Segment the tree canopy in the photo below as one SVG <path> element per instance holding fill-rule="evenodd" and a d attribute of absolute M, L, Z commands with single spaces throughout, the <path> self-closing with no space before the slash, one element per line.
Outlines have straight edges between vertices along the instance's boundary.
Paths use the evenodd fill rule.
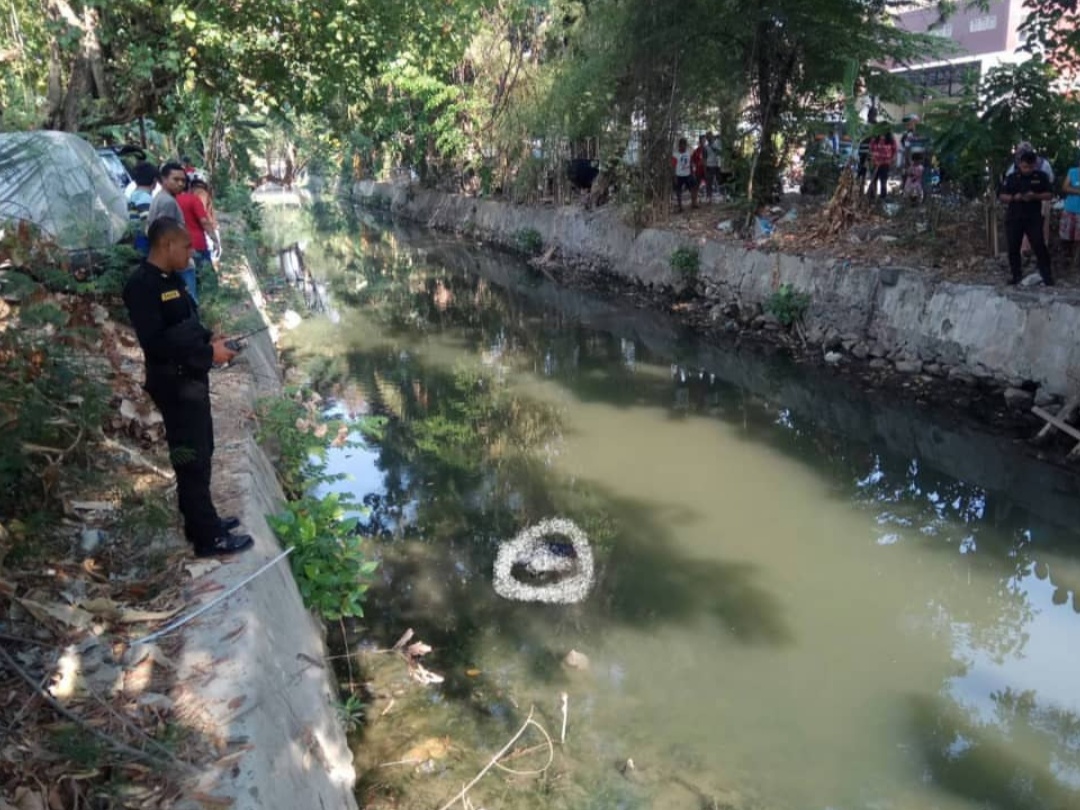
<path fill-rule="evenodd" d="M 134 121 L 149 117 L 151 126 L 214 166 L 220 163 L 248 173 L 251 155 L 269 176 L 278 162 L 286 179 L 311 160 L 335 162 L 354 177 L 405 167 L 430 184 L 469 182 L 524 198 L 561 177 L 565 158 L 617 159 L 636 204 L 646 208 L 666 196 L 667 160 L 676 134 L 718 126 L 726 148 L 737 150 L 740 186 L 757 196 L 769 195 L 791 147 L 801 143 L 815 120 L 851 114 L 856 94 L 901 101 L 907 88 L 891 70 L 948 53 L 944 39 L 904 31 L 895 23 L 895 0 L 319 0 L 233 0 L 224 4 L 187 0 L 168 6 L 152 0 L 11 0 L 10 20 L 0 23 L 1 127 L 11 129 L 44 126 L 116 138 Z M 1060 70 L 1080 53 L 1073 0 L 1028 0 L 1027 44 Z M 944 16 L 960 4 L 940 0 Z"/>

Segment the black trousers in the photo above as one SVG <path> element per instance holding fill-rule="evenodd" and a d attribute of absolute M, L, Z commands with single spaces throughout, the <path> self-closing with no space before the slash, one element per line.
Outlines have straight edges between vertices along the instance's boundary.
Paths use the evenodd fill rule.
<path fill-rule="evenodd" d="M 1045 283 L 1052 283 L 1051 268 L 1051 258 L 1043 236 L 1043 216 L 1039 215 L 1020 218 L 1006 219 L 1005 227 L 1008 249 L 1008 257 L 1012 280 L 1015 282 L 1020 280 L 1022 275 L 1021 249 L 1024 237 L 1026 236 L 1035 256 L 1039 273 Z"/>
<path fill-rule="evenodd" d="M 208 381 L 205 377 L 165 376 L 154 375 L 147 380 L 147 390 L 163 416 L 171 462 L 176 474 L 179 509 L 184 519 L 185 535 L 197 548 L 210 542 L 219 535 L 219 517 L 212 501 L 211 492 L 212 457 L 214 448 L 213 429 Z"/>
<path fill-rule="evenodd" d="M 890 171 L 890 167 L 886 165 L 884 166 L 875 167 L 871 179 L 869 190 L 869 197 L 879 196 L 883 198 L 887 196 L 887 187 Z M 880 191 L 876 192 L 876 187 L 880 187 Z"/>

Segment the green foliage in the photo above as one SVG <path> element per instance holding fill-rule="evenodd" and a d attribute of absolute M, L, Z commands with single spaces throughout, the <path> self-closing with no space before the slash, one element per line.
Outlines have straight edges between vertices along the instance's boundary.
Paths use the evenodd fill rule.
<path fill-rule="evenodd" d="M 527 227 L 519 229 L 515 234 L 514 239 L 515 246 L 520 252 L 530 256 L 534 256 L 539 255 L 543 248 L 543 240 L 539 231 L 534 228 Z"/>
<path fill-rule="evenodd" d="M 696 278 L 700 270 L 700 255 L 698 249 L 690 247 L 680 247 L 671 253 L 669 261 L 672 270 L 677 274 L 685 278 Z"/>
<path fill-rule="evenodd" d="M 264 398 L 256 403 L 256 413 L 258 421 L 257 441 L 262 445 L 268 446 L 275 457 L 278 475 L 287 494 L 298 494 L 304 491 L 312 476 L 312 458 L 322 452 L 328 444 L 329 427 L 319 423 L 317 411 L 317 400 L 311 395 L 298 392 L 292 396 Z"/>
<path fill-rule="evenodd" d="M 352 506 L 334 493 L 321 498 L 307 495 L 287 503 L 285 511 L 269 518 L 270 525 L 283 543 L 294 550 L 290 556 L 290 563 L 305 603 L 327 620 L 363 616 L 362 602 L 368 587 L 366 583 L 377 567 L 377 563 L 366 558 L 357 529 L 357 518 L 345 516 L 346 510 Z"/>
<path fill-rule="evenodd" d="M 811 300 L 809 294 L 795 290 L 789 283 L 784 283 L 765 301 L 764 309 L 775 316 L 784 327 L 789 327 L 803 318 Z"/>
<path fill-rule="evenodd" d="M 1066 71 L 1080 69 L 1080 10 L 1074 0 L 1028 0 L 1024 3 L 1025 17 L 1021 30 L 1024 41 L 1022 49 L 1048 60 Z"/>
<path fill-rule="evenodd" d="M 221 202 L 221 210 L 240 213 L 248 233 L 257 234 L 262 231 L 264 209 L 262 204 L 252 199 L 250 191 L 237 185 L 229 186 L 229 192 Z"/>
<path fill-rule="evenodd" d="M 945 171 L 967 195 L 973 197 L 985 191 L 1008 167 L 1016 144 L 1023 140 L 1031 141 L 1038 151 L 1052 162 L 1058 173 L 1075 163 L 1076 122 L 1080 119 L 1080 101 L 1061 93 L 1056 85 L 1060 78 L 1054 68 L 1037 58 L 1018 65 L 1006 65 L 991 69 L 980 83 L 970 88 L 960 102 L 940 103 L 933 106 L 923 120 L 934 136 L 935 149 Z"/>
<path fill-rule="evenodd" d="M 74 285 L 74 291 L 86 294 L 94 294 L 112 297 L 119 297 L 131 274 L 138 266 L 141 258 L 131 245 L 117 244 L 107 249 L 94 252 L 88 266 L 73 274 L 75 280 L 83 283 Z"/>
<path fill-rule="evenodd" d="M 362 601 L 367 588 L 365 582 L 376 568 L 376 563 L 366 558 L 357 529 L 358 519 L 350 515 L 362 510 L 338 494 L 319 496 L 311 491 L 318 484 L 330 481 L 317 458 L 333 443 L 341 444 L 343 424 L 322 421 L 318 410 L 320 399 L 317 394 L 296 391 L 289 396 L 261 400 L 257 405 L 259 424 L 258 441 L 276 454 L 278 475 L 286 492 L 291 498 L 283 512 L 269 518 L 270 525 L 284 545 L 294 548 L 290 561 L 298 585 L 307 605 L 328 620 L 363 616 Z"/>
<path fill-rule="evenodd" d="M 363 722 L 365 705 L 359 694 L 349 693 L 344 700 L 338 702 L 335 707 L 339 718 L 346 733 L 351 733 L 359 729 Z"/>

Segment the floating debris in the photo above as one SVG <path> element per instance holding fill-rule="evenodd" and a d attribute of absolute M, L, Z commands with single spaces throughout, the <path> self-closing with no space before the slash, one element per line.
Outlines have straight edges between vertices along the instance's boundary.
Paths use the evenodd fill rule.
<path fill-rule="evenodd" d="M 524 530 L 513 539 L 500 547 L 495 560 L 493 581 L 496 593 L 504 598 L 519 601 L 532 601 L 556 604 L 573 604 L 583 601 L 591 589 L 594 578 L 594 562 L 587 536 L 572 520 L 555 518 L 542 521 Z M 566 578 L 552 582 L 536 584 L 521 581 L 513 575 L 514 565 L 523 565 L 531 572 L 552 572 L 569 574 Z M 553 535 L 570 540 L 573 557 L 561 553 L 561 544 L 547 539 Z M 571 561 L 576 562 L 573 567 L 564 564 Z"/>

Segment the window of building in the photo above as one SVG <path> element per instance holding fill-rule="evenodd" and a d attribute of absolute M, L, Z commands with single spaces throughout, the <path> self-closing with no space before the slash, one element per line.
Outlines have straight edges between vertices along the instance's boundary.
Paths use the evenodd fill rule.
<path fill-rule="evenodd" d="M 951 23 L 945 23 L 945 24 L 934 27 L 927 31 L 931 35 L 946 38 L 951 38 L 953 31 L 953 27 Z"/>
<path fill-rule="evenodd" d="M 895 74 L 920 87 L 925 88 L 927 96 L 950 98 L 962 96 L 966 87 L 977 82 L 980 76 L 980 62 L 965 63 L 902 71 Z"/>
<path fill-rule="evenodd" d="M 972 33 L 997 29 L 997 15 L 987 15 L 978 17 L 972 19 L 969 24 L 969 31 Z"/>

